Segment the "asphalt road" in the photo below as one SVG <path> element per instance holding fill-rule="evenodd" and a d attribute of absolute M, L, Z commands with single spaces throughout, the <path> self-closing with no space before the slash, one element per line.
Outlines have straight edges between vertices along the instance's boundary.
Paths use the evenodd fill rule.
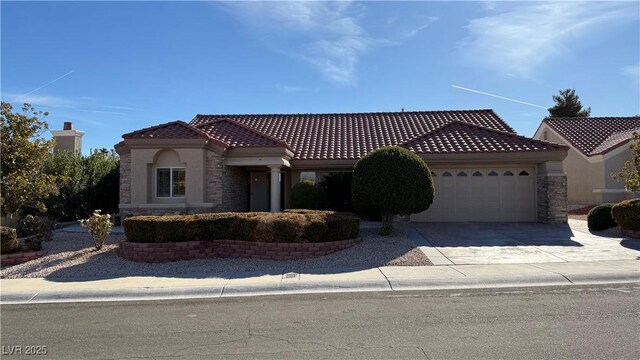
<path fill-rule="evenodd" d="M 567 287 L 386 293 L 354 293 L 210 299 L 203 300 L 5 305 L 1 307 L 1 329 L 2 359 L 20 358 L 7 354 L 17 346 L 47 346 L 47 355 L 29 358 L 80 359 L 131 359 L 164 358 L 208 359 L 213 358 L 249 359 L 313 358 L 350 359 L 405 358 L 418 359 L 640 359 L 640 285 L 618 285 L 603 286 L 575 286 Z"/>

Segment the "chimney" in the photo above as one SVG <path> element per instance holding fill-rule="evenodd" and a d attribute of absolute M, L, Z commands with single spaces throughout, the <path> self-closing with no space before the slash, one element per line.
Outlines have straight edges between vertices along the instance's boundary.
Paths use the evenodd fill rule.
<path fill-rule="evenodd" d="M 52 130 L 51 132 L 56 142 L 54 150 L 55 153 L 62 151 L 71 151 L 81 153 L 82 149 L 82 138 L 85 133 L 86 132 L 82 131 L 74 130 L 72 122 L 64 122 L 63 126 L 63 130 Z"/>

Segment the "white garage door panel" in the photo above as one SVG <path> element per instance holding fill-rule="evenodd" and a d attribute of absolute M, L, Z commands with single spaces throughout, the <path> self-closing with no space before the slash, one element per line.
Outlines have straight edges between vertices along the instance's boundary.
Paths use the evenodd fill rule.
<path fill-rule="evenodd" d="M 433 169 L 433 177 L 435 188 L 435 199 L 429 210 L 411 216 L 412 221 L 475 221 L 488 222 L 495 221 L 522 222 L 535 221 L 535 174 L 533 168 L 484 168 L 462 167 L 461 168 L 439 169 Z"/>

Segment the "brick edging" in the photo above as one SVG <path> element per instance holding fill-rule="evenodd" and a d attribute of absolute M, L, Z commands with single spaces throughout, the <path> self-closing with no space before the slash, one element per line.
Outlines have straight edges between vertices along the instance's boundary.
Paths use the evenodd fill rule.
<path fill-rule="evenodd" d="M 622 229 L 622 234 L 625 236 L 633 238 L 640 238 L 640 230 L 634 230 Z"/>
<path fill-rule="evenodd" d="M 33 251 L 19 252 L 8 254 L 4 254 L 0 255 L 0 263 L 2 267 L 15 265 L 40 258 L 45 254 L 44 250 L 37 251 Z"/>
<path fill-rule="evenodd" d="M 140 243 L 124 241 L 120 243 L 117 252 L 123 258 L 138 262 L 170 262 L 175 261 L 218 257 L 225 258 L 253 258 L 275 260 L 290 260 L 327 255 L 350 247 L 360 242 L 362 238 L 355 238 L 346 240 L 318 243 L 274 243 L 231 240 L 197 241 L 161 243 Z"/>

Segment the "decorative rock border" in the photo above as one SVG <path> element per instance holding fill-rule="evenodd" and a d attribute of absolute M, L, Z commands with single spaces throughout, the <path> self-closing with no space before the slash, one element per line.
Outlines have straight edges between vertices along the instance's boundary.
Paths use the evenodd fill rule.
<path fill-rule="evenodd" d="M 638 230 L 632 230 L 622 229 L 622 234 L 625 236 L 633 238 L 640 238 L 640 231 Z"/>
<path fill-rule="evenodd" d="M 126 259 L 138 262 L 166 262 L 217 257 L 228 258 L 254 258 L 274 260 L 290 260 L 327 255 L 350 247 L 360 242 L 362 238 L 356 238 L 347 240 L 319 243 L 274 243 L 231 240 L 198 241 L 163 243 L 151 243 L 121 242 L 117 251 L 120 256 Z"/>
<path fill-rule="evenodd" d="M 8 254 L 4 254 L 0 255 L 0 263 L 2 267 L 15 265 L 40 258 L 45 254 L 44 250 L 35 251 L 19 252 Z"/>

